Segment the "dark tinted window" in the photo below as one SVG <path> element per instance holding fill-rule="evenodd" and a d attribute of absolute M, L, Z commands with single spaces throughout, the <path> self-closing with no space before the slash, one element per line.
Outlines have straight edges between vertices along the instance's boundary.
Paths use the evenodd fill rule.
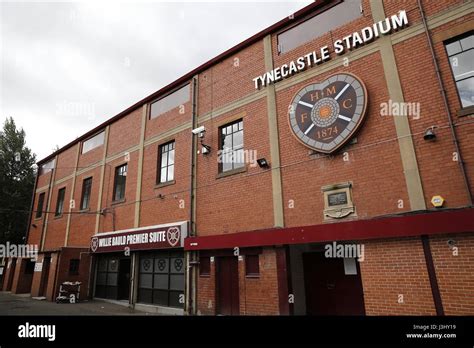
<path fill-rule="evenodd" d="M 38 218 L 40 218 L 42 215 L 44 202 L 45 194 L 44 192 L 40 194 L 38 200 L 36 213 L 35 217 Z"/>
<path fill-rule="evenodd" d="M 57 205 L 56 204 L 55 216 L 59 216 L 62 215 L 64 206 L 65 190 L 65 188 L 61 188 L 58 192 Z"/>
<path fill-rule="evenodd" d="M 90 204 L 90 200 L 92 184 L 92 177 L 83 180 L 82 192 L 81 205 L 80 209 L 83 210 L 88 209 Z"/>
<path fill-rule="evenodd" d="M 210 275 L 210 257 L 200 257 L 199 267 L 199 271 L 201 276 L 206 276 Z"/>
<path fill-rule="evenodd" d="M 125 198 L 126 177 L 127 173 L 127 164 L 125 164 L 118 167 L 117 166 L 115 170 L 114 185 L 113 200 L 115 201 L 119 201 Z"/>
<path fill-rule="evenodd" d="M 245 258 L 246 276 L 259 276 L 259 255 L 246 255 Z"/>
<path fill-rule="evenodd" d="M 69 275 L 78 275 L 79 273 L 79 268 L 80 260 L 78 259 L 71 259 L 69 263 Z"/>

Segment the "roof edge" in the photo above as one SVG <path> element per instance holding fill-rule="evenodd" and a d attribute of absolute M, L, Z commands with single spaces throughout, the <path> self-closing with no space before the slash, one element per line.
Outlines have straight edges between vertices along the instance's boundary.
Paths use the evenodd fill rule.
<path fill-rule="evenodd" d="M 148 103 L 162 95 L 167 93 L 189 80 L 195 75 L 209 68 L 239 51 L 253 44 L 262 39 L 267 35 L 271 34 L 285 27 L 286 25 L 302 18 L 314 10 L 334 1 L 335 0 L 314 0 L 314 2 L 295 12 L 292 18 L 288 16 L 274 24 L 264 29 L 256 34 L 225 51 L 204 63 L 172 82 L 137 102 L 121 112 L 105 121 L 49 155 L 37 162 L 38 166 L 52 159 L 57 155 L 62 152 L 93 135 L 102 129 L 132 112 L 143 105 Z"/>

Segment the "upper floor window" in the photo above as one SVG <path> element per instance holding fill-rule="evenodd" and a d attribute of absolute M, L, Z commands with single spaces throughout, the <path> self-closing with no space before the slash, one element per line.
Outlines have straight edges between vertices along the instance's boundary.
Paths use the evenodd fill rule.
<path fill-rule="evenodd" d="M 40 166 L 40 174 L 45 174 L 53 170 L 55 165 L 55 159 L 53 159 Z"/>
<path fill-rule="evenodd" d="M 82 193 L 80 210 L 84 210 L 88 209 L 90 205 L 90 201 L 92 184 L 92 177 L 90 177 L 83 180 Z"/>
<path fill-rule="evenodd" d="M 345 24 L 361 16 L 361 0 L 348 0 L 339 3 L 303 22 L 294 26 L 287 30 L 281 33 L 277 36 L 278 46 L 278 53 L 285 53 L 297 47 Z"/>
<path fill-rule="evenodd" d="M 172 141 L 165 144 L 159 146 L 159 154 L 158 161 L 159 165 L 158 172 L 158 178 L 157 183 L 164 183 L 169 182 L 174 180 L 174 169 L 175 147 L 175 141 Z"/>
<path fill-rule="evenodd" d="M 58 192 L 57 204 L 56 205 L 55 216 L 59 216 L 62 215 L 64 206 L 65 192 L 66 188 L 60 188 Z"/>
<path fill-rule="evenodd" d="M 105 132 L 103 131 L 86 140 L 82 143 L 82 154 L 91 151 L 91 150 L 104 144 L 105 136 Z"/>
<path fill-rule="evenodd" d="M 113 201 L 119 201 L 124 199 L 125 197 L 126 178 L 127 174 L 127 164 L 125 164 L 115 168 L 114 185 L 113 197 Z"/>
<path fill-rule="evenodd" d="M 45 192 L 44 192 L 39 195 L 38 200 L 36 212 L 35 218 L 39 218 L 41 217 L 43 212 L 43 208 L 45 196 Z"/>
<path fill-rule="evenodd" d="M 180 106 L 184 108 L 183 104 L 190 100 L 190 84 L 186 84 L 186 85 L 151 104 L 150 115 L 150 120 L 157 117 L 176 107 Z"/>
<path fill-rule="evenodd" d="M 220 127 L 220 140 L 219 163 L 219 172 L 225 172 L 244 167 L 243 135 L 243 120 L 239 120 L 232 123 Z"/>
<path fill-rule="evenodd" d="M 462 106 L 464 108 L 474 105 L 474 32 L 470 31 L 468 34 L 458 38 L 445 44 L 446 49 L 449 59 L 453 75 Z"/>

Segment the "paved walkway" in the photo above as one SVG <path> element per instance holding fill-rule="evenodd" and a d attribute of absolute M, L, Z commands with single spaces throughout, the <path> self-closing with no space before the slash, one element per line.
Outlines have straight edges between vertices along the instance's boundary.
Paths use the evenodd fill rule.
<path fill-rule="evenodd" d="M 36 300 L 31 298 L 29 294 L 16 295 L 8 292 L 0 292 L 0 315 L 19 315 L 23 316 L 34 315 L 157 315 L 134 310 L 127 307 L 103 301 L 94 300 L 76 303 L 75 304 L 50 302 L 45 300 Z"/>

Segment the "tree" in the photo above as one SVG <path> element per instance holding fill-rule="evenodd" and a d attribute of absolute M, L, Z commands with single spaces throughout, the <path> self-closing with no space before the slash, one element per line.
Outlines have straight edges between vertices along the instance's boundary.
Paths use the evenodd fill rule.
<path fill-rule="evenodd" d="M 36 157 L 25 144 L 25 133 L 23 129 L 18 130 L 12 117 L 10 117 L 4 122 L 3 129 L 0 133 L 0 243 L 4 245 L 7 241 L 18 244 L 22 243 L 27 230 L 30 206 L 35 179 L 35 167 Z"/>

